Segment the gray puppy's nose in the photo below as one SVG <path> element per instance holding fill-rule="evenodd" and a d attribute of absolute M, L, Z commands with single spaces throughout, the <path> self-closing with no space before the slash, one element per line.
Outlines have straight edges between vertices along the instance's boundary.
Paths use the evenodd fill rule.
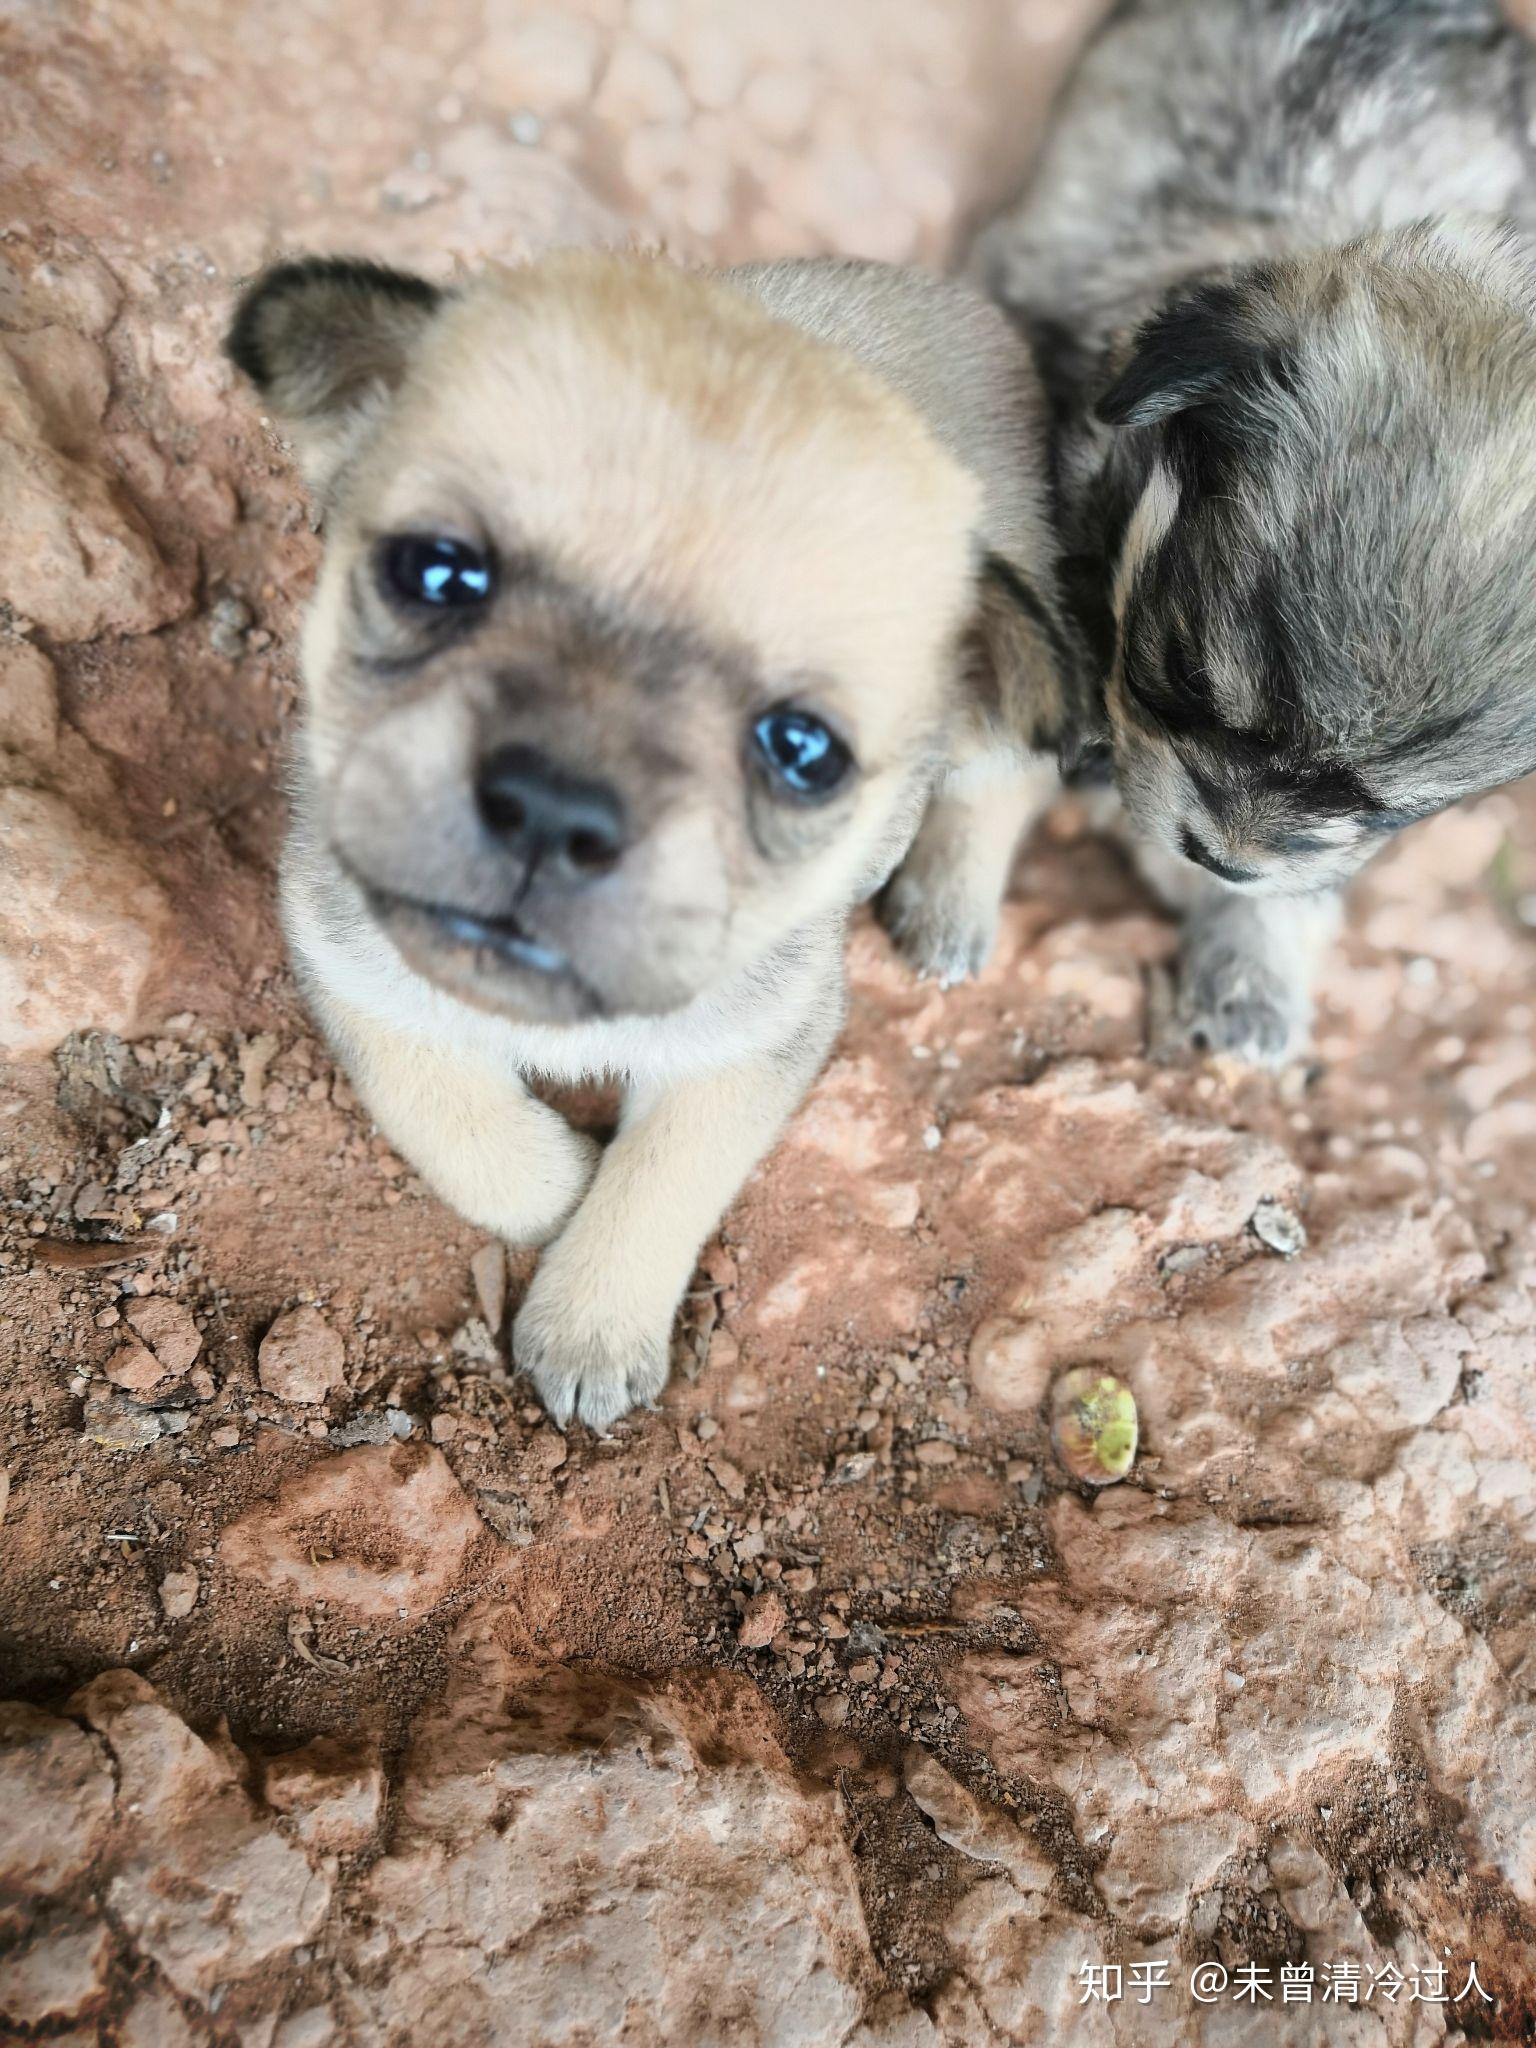
<path fill-rule="evenodd" d="M 497 748 L 480 763 L 475 786 L 476 802 L 486 827 L 519 857 L 558 878 L 574 882 L 590 879 L 614 866 L 624 848 L 624 812 L 617 793 L 605 784 L 573 774 L 535 748 L 514 744 Z"/>

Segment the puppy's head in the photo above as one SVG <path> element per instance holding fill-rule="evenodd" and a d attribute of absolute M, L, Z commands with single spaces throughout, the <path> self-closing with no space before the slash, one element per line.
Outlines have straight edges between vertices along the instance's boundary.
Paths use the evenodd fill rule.
<path fill-rule="evenodd" d="M 972 594 L 975 487 L 904 404 L 850 360 L 774 320 L 727 286 L 656 260 L 574 250 L 446 292 L 369 265 L 321 260 L 277 268 L 255 284 L 238 312 L 229 350 L 290 428 L 325 508 L 326 554 L 305 637 L 307 765 L 328 843 L 412 967 L 469 999 L 531 1019 L 664 1013 L 741 969 L 808 920 L 846 908 L 888 863 L 920 792 L 956 672 L 955 647 Z"/>
<path fill-rule="evenodd" d="M 1536 581 L 1529 566 L 1536 523 L 1536 289 L 1521 249 L 1497 231 L 1435 223 L 1373 238 L 1317 257 L 1251 266 L 1179 299 L 1142 329 L 1098 413 L 1114 429 L 1130 507 L 1115 574 L 1116 649 L 1107 705 L 1121 790 L 1138 822 L 1155 840 L 1241 887 L 1301 892 L 1342 880 L 1399 825 L 1536 767 Z"/>

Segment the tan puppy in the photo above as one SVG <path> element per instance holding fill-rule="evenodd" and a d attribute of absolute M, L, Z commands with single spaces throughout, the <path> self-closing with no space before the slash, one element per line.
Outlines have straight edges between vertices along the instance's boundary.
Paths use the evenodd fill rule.
<path fill-rule="evenodd" d="M 700 1245 L 818 1071 L 843 1016 L 842 938 L 849 911 L 904 865 L 888 896 L 890 922 L 920 967 L 953 977 L 984 958 L 1019 825 L 1047 779 L 1005 730 L 1051 745 L 1063 714 L 1032 375 L 1004 320 L 965 289 L 859 264 L 776 265 L 719 278 L 639 256 L 571 251 L 446 292 L 368 264 L 326 260 L 280 266 L 255 283 L 236 317 L 229 350 L 291 430 L 325 511 L 327 549 L 304 640 L 307 706 L 282 888 L 286 930 L 305 990 L 365 1102 L 391 1140 L 459 1213 L 516 1244 L 549 1246 L 515 1325 L 514 1349 L 553 1414 L 604 1426 L 665 1383 L 672 1321 Z M 626 1092 L 619 1133 L 603 1152 L 527 1091 L 526 1076 L 619 1078 Z"/>

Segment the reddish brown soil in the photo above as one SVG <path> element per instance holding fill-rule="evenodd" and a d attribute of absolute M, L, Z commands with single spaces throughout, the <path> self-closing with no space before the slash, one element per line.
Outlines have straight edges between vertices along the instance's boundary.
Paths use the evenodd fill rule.
<path fill-rule="evenodd" d="M 554 1685 L 549 1754 L 601 1754 L 614 1726 L 672 1729 L 700 1774 L 766 1772 L 807 1830 L 805 1911 L 827 1906 L 831 1967 L 875 2032 L 829 2016 L 786 2040 L 1231 2040 L 1210 2009 L 1076 2013 L 1080 1962 L 1239 1959 L 1476 1957 L 1498 2009 L 1444 2008 L 1471 2038 L 1522 2039 L 1536 2009 L 1535 1593 L 1536 797 L 1505 792 L 1412 832 L 1366 878 L 1326 987 L 1315 1062 L 1275 1078 L 1148 1054 L 1171 931 L 1067 804 L 1021 860 L 999 957 L 978 985 L 945 996 L 911 982 L 872 926 L 855 932 L 852 1018 L 830 1072 L 706 1252 L 664 1405 L 600 1440 L 554 1431 L 485 1328 L 469 1265 L 481 1239 L 438 1206 L 364 1119 L 296 1003 L 270 909 L 299 614 L 318 546 L 288 459 L 216 354 L 233 284 L 276 247 L 350 247 L 429 267 L 625 230 L 724 257 L 826 247 L 938 261 L 967 213 L 1013 181 L 1086 4 L 730 8 L 724 43 L 701 5 L 573 5 L 488 35 L 473 7 L 42 10 L 8 23 L 0 340 L 41 390 L 49 444 L 104 481 L 110 507 L 80 542 L 98 596 L 79 599 L 68 564 L 18 567 L 4 589 L 0 781 L 64 798 L 107 899 L 136 863 L 170 908 L 70 956 L 23 916 L 15 972 L 47 982 L 65 1025 L 113 1024 L 125 1040 L 34 1046 L 0 1077 L 0 1692 L 54 1712 L 99 1673 L 128 1669 L 202 1736 L 226 1806 L 261 1789 L 249 1757 L 363 1730 L 395 1790 L 329 1848 L 344 1896 L 320 1937 L 296 1904 L 286 1948 L 228 1948 L 179 1976 L 123 1909 L 72 2042 L 394 2040 L 354 1940 L 375 1858 L 409 1859 L 425 1737 L 491 1659 L 498 1699 Z M 1137 1391 L 1144 1447 L 1131 1483 L 1089 1506 L 1051 1455 L 1039 1400 L 1059 1363 L 1110 1363 Z M 345 1346 L 344 1384 L 316 1406 L 263 1390 L 256 1347 L 280 1310 L 312 1302 Z M 203 1338 L 196 1364 L 129 1394 L 103 1378 L 143 1295 L 185 1304 Z M 456 2019 L 418 2041 L 652 2040 L 668 1969 L 656 1964 L 624 2025 Z M 1270 2031 L 1249 2039 L 1418 2041 L 1421 2013 L 1376 2004 L 1367 2033 Z M 1303 1216 L 1308 1247 L 1284 1264 L 1248 1228 L 1265 1196 Z M 697 2040 L 768 2038 L 771 1985 L 749 2019 L 670 2019 Z M 913 1768 L 915 1743 L 982 1802 L 962 1824 Z M 767 1593 L 785 1604 L 770 1645 L 738 1644 L 742 1611 Z M 779 1880 L 693 1863 L 691 1880 L 768 1900 Z M 138 1696 L 91 1692 L 68 1716 L 113 1729 Z M 35 1875 L 0 1915 L 0 1937 L 35 1934 Z M 148 969 L 115 1010 L 102 993 L 139 943 Z M 110 1897 L 98 1846 L 67 1898 Z M 303 2006 L 341 2031 L 273 2033 Z M 1005 1370 L 987 1349 L 1025 1329 Z"/>

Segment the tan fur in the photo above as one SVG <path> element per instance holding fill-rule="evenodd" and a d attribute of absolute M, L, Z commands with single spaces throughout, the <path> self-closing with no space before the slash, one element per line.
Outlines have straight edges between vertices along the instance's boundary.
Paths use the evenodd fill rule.
<path fill-rule="evenodd" d="M 277 274 L 242 309 L 231 348 L 288 418 L 327 503 L 327 552 L 304 638 L 308 710 L 282 902 L 296 967 L 362 1098 L 392 1140 L 459 1212 L 516 1243 L 549 1246 L 516 1323 L 513 1348 L 553 1413 L 603 1426 L 664 1383 L 672 1319 L 703 1238 L 783 1125 L 826 1054 L 843 1012 L 842 938 L 849 907 L 878 889 L 919 835 L 887 908 L 893 928 L 925 970 L 971 972 L 985 955 L 1013 844 L 1040 782 L 1007 730 L 1044 733 L 1062 690 L 1031 604 L 1009 616 L 982 570 L 990 556 L 1053 603 L 1032 387 L 1022 347 L 968 291 L 861 265 L 783 266 L 713 278 L 652 259 L 569 251 L 518 271 L 495 271 L 434 304 L 423 288 L 348 264 Z M 611 874 L 564 890 L 529 869 L 516 898 L 471 800 L 477 761 L 504 743 L 533 744 L 619 794 L 630 837 Z M 441 533 L 497 551 L 505 585 L 466 638 L 438 645 L 376 586 L 380 536 Z M 754 714 L 781 700 L 811 703 L 851 744 L 859 769 L 847 792 L 801 808 L 764 796 L 745 744 Z M 627 1090 L 619 1134 L 602 1153 L 527 1092 L 523 1076 L 616 1076 Z M 515 905 L 566 965 L 542 976 L 449 935 L 433 905 L 498 918 Z M 369 324 L 374 296 L 390 300 L 381 330 Z"/>

